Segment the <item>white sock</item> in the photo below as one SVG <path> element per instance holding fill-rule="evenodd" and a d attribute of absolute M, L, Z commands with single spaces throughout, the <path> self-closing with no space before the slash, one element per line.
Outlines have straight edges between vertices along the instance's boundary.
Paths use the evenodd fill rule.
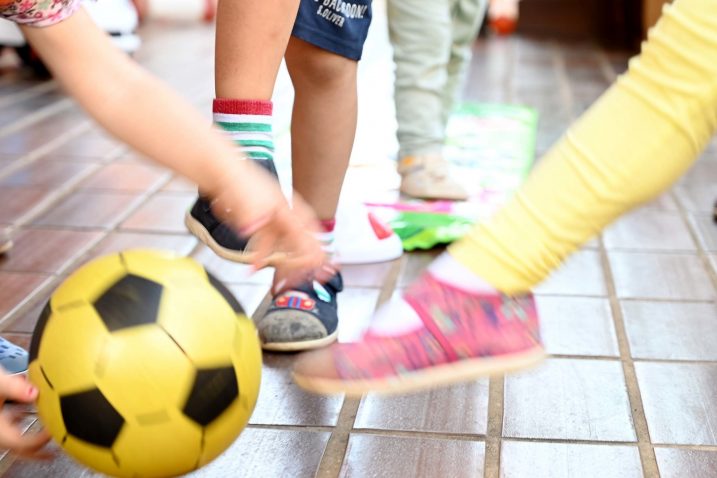
<path fill-rule="evenodd" d="M 473 272 L 455 259 L 449 253 L 445 252 L 430 264 L 428 269 L 432 275 L 443 282 L 454 286 L 467 292 L 478 293 L 492 292 L 496 290 L 495 288 L 480 278 Z"/>

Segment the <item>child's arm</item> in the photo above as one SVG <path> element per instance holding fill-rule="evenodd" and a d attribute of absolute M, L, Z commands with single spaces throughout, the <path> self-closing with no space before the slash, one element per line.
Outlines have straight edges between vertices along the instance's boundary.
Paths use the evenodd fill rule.
<path fill-rule="evenodd" d="M 307 208 L 295 208 L 291 214 L 276 182 L 249 161 L 241 161 L 235 147 L 209 126 L 208 122 L 183 100 L 114 47 L 105 33 L 99 30 L 81 8 L 74 15 L 58 24 L 44 28 L 21 27 L 28 40 L 51 71 L 73 97 L 107 130 L 143 154 L 173 169 L 197 183 L 200 189 L 211 197 L 221 199 L 222 215 L 234 226 L 246 233 L 257 233 L 261 238 L 262 252 L 267 256 L 279 241 L 292 252 L 292 264 L 298 267 L 320 263 L 323 257 L 319 246 L 306 232 L 313 229 L 313 217 Z"/>

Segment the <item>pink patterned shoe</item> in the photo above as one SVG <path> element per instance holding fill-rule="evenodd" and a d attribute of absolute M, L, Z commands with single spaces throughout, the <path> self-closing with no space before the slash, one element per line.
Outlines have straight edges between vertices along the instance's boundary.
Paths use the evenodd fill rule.
<path fill-rule="evenodd" d="M 514 371 L 535 365 L 544 358 L 535 303 L 532 295 L 512 298 L 499 294 L 474 294 L 438 280 L 426 271 L 404 294 L 403 298 L 418 314 L 425 326 L 409 333 L 389 337 L 368 333 L 357 343 L 335 344 L 327 348 L 303 354 L 298 360 L 294 370 L 294 378 L 297 384 L 307 390 L 322 394 L 345 393 L 349 396 L 359 396 L 368 392 L 391 393 L 405 393 L 472 380 L 479 377 Z"/>

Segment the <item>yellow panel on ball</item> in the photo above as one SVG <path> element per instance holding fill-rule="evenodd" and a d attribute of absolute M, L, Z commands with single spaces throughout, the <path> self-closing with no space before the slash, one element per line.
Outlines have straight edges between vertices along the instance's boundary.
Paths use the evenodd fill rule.
<path fill-rule="evenodd" d="M 119 437 L 114 447 L 115 454 L 120 457 L 120 469 L 129 470 L 142 470 L 141 477 L 155 477 L 176 476 L 190 472 L 199 465 L 198 460 L 201 451 L 202 437 L 201 429 L 183 417 L 176 411 L 172 411 L 165 421 L 160 421 L 156 423 L 145 423 L 141 426 L 128 424 Z M 129 474 L 125 476 L 139 476 Z"/>
<path fill-rule="evenodd" d="M 131 477 L 131 474 L 123 474 L 115 461 L 117 457 L 113 455 L 112 450 L 90 444 L 76 438 L 69 436 L 62 445 L 65 451 L 72 456 L 80 460 L 85 465 L 111 476 L 122 477 Z"/>
<path fill-rule="evenodd" d="M 122 330 L 111 335 L 108 339 L 98 361 L 97 383 L 109 401 L 113 403 L 120 414 L 128 421 L 139 415 L 183 406 L 184 397 L 188 394 L 194 375 L 194 366 L 179 347 L 159 325 L 145 325 Z"/>
<path fill-rule="evenodd" d="M 118 254 L 112 254 L 95 260 L 84 265 L 63 282 L 53 294 L 52 299 L 53 307 L 56 311 L 63 306 L 81 301 L 92 303 L 103 293 L 120 278 L 126 274 L 126 270 Z"/>
<path fill-rule="evenodd" d="M 191 287 L 165 287 L 163 299 L 160 305 L 159 322 L 176 341 L 181 344 L 185 352 L 198 367 L 207 367 L 229 363 L 233 344 L 233 335 L 235 330 L 236 314 L 223 298 L 204 279 Z"/>
<path fill-rule="evenodd" d="M 61 309 L 52 313 L 46 323 L 39 346 L 38 359 L 48 379 L 54 386 L 57 393 L 61 394 L 84 389 L 94 384 L 97 360 L 105 343 L 109 338 L 109 334 L 92 306 L 88 304 L 80 303 L 77 307 Z"/>
<path fill-rule="evenodd" d="M 138 249 L 123 252 L 122 256 L 127 269 L 131 273 L 154 281 L 164 286 L 172 284 L 184 284 L 189 281 L 188 285 L 205 276 L 203 267 L 193 259 L 163 251 Z"/>

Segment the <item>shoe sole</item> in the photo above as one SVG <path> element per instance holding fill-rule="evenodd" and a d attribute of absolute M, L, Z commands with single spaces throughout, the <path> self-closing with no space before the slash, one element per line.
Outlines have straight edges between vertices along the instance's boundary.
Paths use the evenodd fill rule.
<path fill-rule="evenodd" d="M 442 195 L 420 194 L 415 191 L 410 191 L 401 187 L 399 189 L 402 194 L 411 198 L 417 199 L 432 200 L 441 200 L 460 201 L 464 201 L 470 198 L 468 194 L 458 194 L 452 195 L 448 194 Z"/>
<path fill-rule="evenodd" d="M 293 373 L 293 380 L 302 388 L 310 392 L 326 395 L 330 395 L 344 393 L 347 397 L 358 398 L 369 392 L 384 395 L 407 394 L 421 391 L 433 388 L 471 381 L 482 377 L 498 375 L 534 367 L 545 359 L 545 353 L 543 347 L 537 347 L 527 351 L 498 358 L 479 358 L 438 366 L 425 371 L 412 373 L 388 379 L 372 379 L 343 381 L 314 377 Z"/>
<path fill-rule="evenodd" d="M 244 251 L 238 251 L 226 248 L 217 243 L 207 229 L 187 211 L 185 214 L 185 225 L 189 231 L 218 256 L 230 261 L 245 264 L 252 264 L 257 254 Z M 276 265 L 286 258 L 286 253 L 274 253 L 266 258 L 267 265 L 272 267 Z"/>
<path fill-rule="evenodd" d="M 263 350 L 273 352 L 294 352 L 307 351 L 325 347 L 335 342 L 338 337 L 338 330 L 332 334 L 320 339 L 306 341 L 284 342 L 262 343 L 261 346 Z"/>

